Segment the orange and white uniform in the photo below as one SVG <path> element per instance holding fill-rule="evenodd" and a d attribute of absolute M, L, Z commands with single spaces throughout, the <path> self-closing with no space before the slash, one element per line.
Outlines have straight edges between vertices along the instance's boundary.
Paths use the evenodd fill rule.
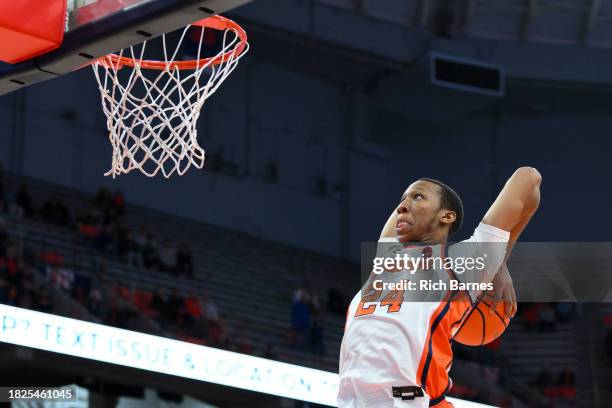
<path fill-rule="evenodd" d="M 453 407 L 444 397 L 452 385 L 448 372 L 452 363 L 451 339 L 480 291 L 448 290 L 436 295 L 435 301 L 423 298 L 424 291 L 374 290 L 369 279 L 362 290 L 356 294 L 349 307 L 340 353 L 338 407 L 345 408 Z M 481 222 L 470 239 L 447 247 L 445 258 L 469 257 L 484 259 L 483 267 L 472 273 L 478 275 L 462 277 L 450 270 L 420 270 L 411 274 L 396 273 L 384 281 L 399 280 L 406 277 L 410 280 L 428 279 L 433 281 L 454 279 L 472 282 L 491 282 L 503 262 L 510 233 Z M 442 255 L 444 248 L 440 245 L 412 247 L 406 248 L 395 239 L 390 238 L 379 241 L 378 250 L 384 245 L 384 255 L 389 257 L 397 253 L 410 253 L 416 257 L 425 250 L 433 257 Z M 393 396 L 394 387 L 407 387 L 419 388 L 424 395 L 409 399 Z"/>

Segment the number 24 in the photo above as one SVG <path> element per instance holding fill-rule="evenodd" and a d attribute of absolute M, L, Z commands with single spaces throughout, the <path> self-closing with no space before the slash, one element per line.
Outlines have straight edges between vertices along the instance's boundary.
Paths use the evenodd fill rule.
<path fill-rule="evenodd" d="M 382 294 L 382 290 L 378 290 L 371 286 L 370 286 L 367 291 L 362 297 L 355 314 L 355 317 L 372 314 L 376 309 L 377 305 L 373 304 L 368 306 L 364 305 L 369 302 L 376 302 Z M 387 306 L 387 313 L 395 313 L 400 311 L 404 298 L 404 290 L 393 290 L 386 295 L 380 303 L 380 306 Z"/>

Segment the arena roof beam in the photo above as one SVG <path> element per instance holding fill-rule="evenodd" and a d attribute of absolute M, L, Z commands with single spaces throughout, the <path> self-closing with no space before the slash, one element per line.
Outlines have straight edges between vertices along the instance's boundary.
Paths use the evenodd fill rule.
<path fill-rule="evenodd" d="M 464 0 L 463 7 L 463 12 L 461 16 L 461 19 L 458 31 L 461 33 L 463 33 L 470 17 L 473 12 L 474 6 L 474 0 Z"/>
<path fill-rule="evenodd" d="M 528 40 L 529 30 L 530 25 L 535 15 L 536 9 L 536 0 L 528 0 L 527 5 L 521 26 L 520 33 L 520 40 L 524 41 Z"/>
<path fill-rule="evenodd" d="M 601 1 L 599 0 L 592 0 L 587 19 L 579 41 L 579 45 L 586 46 L 588 45 L 588 41 L 590 33 L 592 32 L 595 27 L 597 23 Z"/>
<path fill-rule="evenodd" d="M 429 6 L 430 0 L 421 0 L 419 8 L 419 12 L 415 14 L 415 20 L 414 25 L 420 27 L 426 27 L 428 22 L 429 12 Z"/>
<path fill-rule="evenodd" d="M 367 6 L 368 2 L 368 0 L 353 0 L 353 6 L 355 11 L 357 11 L 364 12 Z"/>

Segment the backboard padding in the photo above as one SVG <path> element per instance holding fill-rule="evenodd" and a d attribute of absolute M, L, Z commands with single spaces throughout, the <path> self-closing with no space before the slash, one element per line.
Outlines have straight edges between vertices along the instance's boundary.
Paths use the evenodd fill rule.
<path fill-rule="evenodd" d="M 139 43 L 162 34 L 173 31 L 214 14 L 221 14 L 251 1 L 249 0 L 85 0 L 87 4 L 78 4 L 83 7 L 95 7 L 104 2 L 109 5 L 107 14 L 100 13 L 89 21 L 82 21 L 78 24 L 74 23 L 76 2 L 84 0 L 67 0 L 73 2 L 72 11 L 68 14 L 65 37 L 62 46 L 51 52 L 22 63 L 8 66 L 0 74 L 0 96 L 23 87 L 69 73 L 86 65 L 96 58 Z M 113 4 L 127 4 L 125 8 L 113 8 Z"/>

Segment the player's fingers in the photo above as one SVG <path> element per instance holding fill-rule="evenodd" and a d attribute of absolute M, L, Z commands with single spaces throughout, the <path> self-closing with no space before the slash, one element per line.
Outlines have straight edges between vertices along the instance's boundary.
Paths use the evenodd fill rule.
<path fill-rule="evenodd" d="M 514 289 L 512 285 L 507 288 L 506 298 L 507 300 L 507 312 L 506 316 L 508 319 L 512 317 L 516 309 L 515 298 Z"/>
<path fill-rule="evenodd" d="M 503 303 L 503 310 L 502 315 L 505 316 L 506 316 L 507 313 L 509 308 L 507 289 L 508 288 L 504 288 L 500 301 Z"/>
<path fill-rule="evenodd" d="M 514 288 L 511 284 L 507 289 L 506 298 L 507 298 L 508 306 L 506 317 L 509 318 L 513 317 L 516 311 L 516 297 L 515 293 Z"/>
<path fill-rule="evenodd" d="M 512 313 L 510 317 L 514 317 L 516 314 L 518 309 L 518 305 L 516 297 L 516 294 L 513 288 L 511 292 L 512 298 L 512 303 L 513 307 L 512 309 Z"/>
<path fill-rule="evenodd" d="M 489 308 L 489 313 L 492 314 L 493 314 L 497 307 L 497 306 L 501 299 L 501 295 L 496 292 L 495 294 L 494 292 L 493 298 L 491 302 L 491 304 Z"/>

